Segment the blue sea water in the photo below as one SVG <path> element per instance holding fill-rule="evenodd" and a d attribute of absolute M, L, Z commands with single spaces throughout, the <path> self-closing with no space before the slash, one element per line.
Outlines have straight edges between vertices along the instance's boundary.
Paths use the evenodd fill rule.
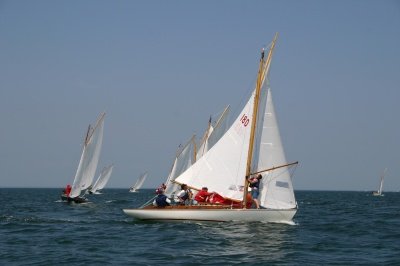
<path fill-rule="evenodd" d="M 0 192 L 0 265 L 174 265 L 379 265 L 400 265 L 400 193 L 387 193 L 382 197 L 373 197 L 370 192 L 295 191 L 299 209 L 294 219 L 295 225 L 256 222 L 252 223 L 150 222 L 137 221 L 121 212 L 123 208 L 137 207 L 153 196 L 153 190 L 142 190 L 138 193 L 130 193 L 125 189 L 106 189 L 102 195 L 89 195 L 91 203 L 83 204 L 67 204 L 59 201 L 60 189 L 18 189 L 2 188 Z"/>

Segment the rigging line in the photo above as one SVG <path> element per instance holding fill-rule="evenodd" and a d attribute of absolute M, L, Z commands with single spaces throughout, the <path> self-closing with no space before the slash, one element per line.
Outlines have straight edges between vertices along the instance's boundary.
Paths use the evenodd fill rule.
<path fill-rule="evenodd" d="M 154 199 L 158 196 L 153 196 L 153 197 L 142 205 L 139 207 L 142 208 L 148 205 L 153 201 L 154 201 Z"/>
<path fill-rule="evenodd" d="M 270 183 L 275 180 L 279 177 L 285 174 L 286 171 L 288 171 L 289 173 L 289 177 L 291 182 L 293 178 L 292 177 L 294 173 L 294 170 L 297 169 L 297 164 L 295 165 L 285 166 L 289 168 L 290 169 L 288 169 L 284 171 L 282 171 L 278 173 L 271 173 L 268 181 L 266 182 L 269 183 Z M 290 173 L 290 170 L 293 168 L 294 169 L 292 173 Z"/>
<path fill-rule="evenodd" d="M 291 170 L 292 172 L 290 173 L 290 177 L 293 181 L 294 173 L 297 169 L 297 166 L 299 165 L 296 165 L 293 167 L 288 168 L 293 170 Z"/>

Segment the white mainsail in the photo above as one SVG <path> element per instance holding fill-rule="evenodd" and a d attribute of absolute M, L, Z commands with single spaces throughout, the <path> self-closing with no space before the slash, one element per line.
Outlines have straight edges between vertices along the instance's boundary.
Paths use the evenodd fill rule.
<path fill-rule="evenodd" d="M 231 126 L 215 145 L 189 168 L 175 180 L 179 183 L 185 183 L 194 188 L 199 189 L 204 186 L 208 187 L 208 191 L 214 191 L 225 197 L 236 200 L 242 200 L 243 196 L 243 186 L 246 173 L 247 153 L 249 145 L 251 127 L 250 122 L 252 118 L 254 95 L 254 91 L 247 103 L 237 118 Z"/>
<path fill-rule="evenodd" d="M 143 185 L 145 180 L 146 180 L 148 173 L 146 172 L 142 174 L 141 174 L 137 181 L 136 182 L 131 188 L 130 191 L 133 192 L 140 189 Z"/>
<path fill-rule="evenodd" d="M 92 183 L 96 170 L 100 155 L 101 148 L 102 144 L 105 113 L 102 113 L 96 124 L 94 128 L 89 126 L 84 145 L 81 157 L 71 190 L 69 197 L 74 198 L 80 195 L 82 191 L 88 188 Z"/>
<path fill-rule="evenodd" d="M 113 165 L 110 165 L 110 166 L 103 168 L 98 178 L 90 190 L 90 192 L 95 193 L 100 190 L 103 189 L 109 180 L 112 173 L 113 167 Z"/>

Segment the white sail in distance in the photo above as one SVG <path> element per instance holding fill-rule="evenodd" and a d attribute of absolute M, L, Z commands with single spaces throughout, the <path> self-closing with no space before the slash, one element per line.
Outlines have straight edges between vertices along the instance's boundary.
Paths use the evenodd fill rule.
<path fill-rule="evenodd" d="M 143 186 L 145 180 L 146 180 L 148 173 L 146 172 L 142 174 L 141 174 L 137 181 L 135 183 L 131 188 L 131 191 L 135 191 L 139 189 Z"/>
<path fill-rule="evenodd" d="M 110 165 L 110 166 L 103 168 L 98 178 L 90 190 L 93 193 L 95 193 L 99 190 L 103 189 L 109 180 L 112 173 L 113 167 L 113 165 Z"/>
<path fill-rule="evenodd" d="M 69 197 L 73 198 L 78 196 L 91 185 L 95 174 L 99 159 L 102 144 L 105 113 L 102 113 L 96 124 L 94 128 L 89 127 L 85 141 L 81 157 Z"/>

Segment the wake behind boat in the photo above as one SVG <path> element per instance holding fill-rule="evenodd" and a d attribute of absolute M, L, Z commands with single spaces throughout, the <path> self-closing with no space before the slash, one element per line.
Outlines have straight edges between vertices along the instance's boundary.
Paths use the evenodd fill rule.
<path fill-rule="evenodd" d="M 99 159 L 102 144 L 105 113 L 102 113 L 96 123 L 94 127 L 89 126 L 85 139 L 81 157 L 74 179 L 72 186 L 68 185 L 64 190 L 61 196 L 62 201 L 70 202 L 79 203 L 87 202 L 87 198 L 84 196 L 86 191 L 91 185 L 95 174 Z"/>
<path fill-rule="evenodd" d="M 297 211 L 297 205 L 293 190 L 290 170 L 297 162 L 287 163 L 281 141 L 270 89 L 266 81 L 277 37 L 275 36 L 266 59 L 264 57 L 264 50 L 262 51 L 255 88 L 248 101 L 234 122 L 200 158 L 190 156 L 192 150 L 196 152 L 197 148 L 191 148 L 190 142 L 179 152 L 167 181 L 166 196 L 170 197 L 175 194 L 176 187 L 180 185 L 198 191 L 207 188 L 215 194 L 221 197 L 221 201 L 209 201 L 201 204 L 185 205 L 172 204 L 166 207 L 157 207 L 152 204 L 152 200 L 140 208 L 122 210 L 128 215 L 137 219 L 148 220 L 183 220 L 206 221 L 258 221 L 292 223 L 293 218 Z M 251 176 L 259 176 L 259 187 L 252 189 L 259 189 L 259 193 L 256 197 L 261 208 L 251 209 L 249 202 L 249 181 Z"/>

